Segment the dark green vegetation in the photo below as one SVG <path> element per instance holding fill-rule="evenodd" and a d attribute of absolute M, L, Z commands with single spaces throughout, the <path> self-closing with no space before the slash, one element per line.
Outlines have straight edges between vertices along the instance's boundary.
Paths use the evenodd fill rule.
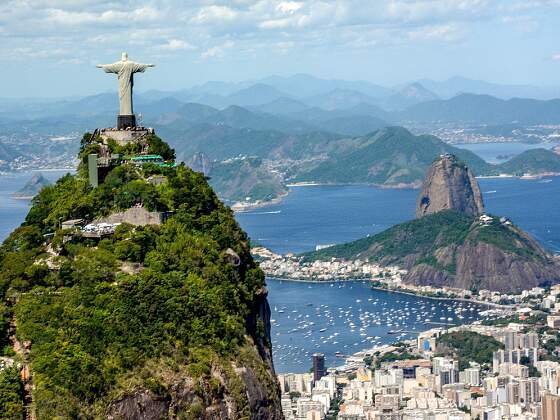
<path fill-rule="evenodd" d="M 454 287 L 475 290 L 484 289 L 506 291 L 522 290 L 530 285 L 544 285 L 560 281 L 560 268 L 546 252 L 528 235 L 513 225 L 496 217 L 488 224 L 482 226 L 477 218 L 465 215 L 455 211 L 446 210 L 394 226 L 378 234 L 351 242 L 304 254 L 306 260 L 326 260 L 333 258 L 352 260 L 358 259 L 378 262 L 383 265 L 397 265 L 409 270 L 404 280 L 409 283 Z"/>
<path fill-rule="evenodd" d="M 415 136 L 405 129 L 398 127 L 392 127 L 377 131 L 366 137 L 354 139 L 352 147 L 341 148 L 331 153 L 328 159 L 309 170 L 296 174 L 295 181 L 314 181 L 328 183 L 368 183 L 380 185 L 418 184 L 423 179 L 427 169 L 436 157 L 445 153 L 453 154 L 466 163 L 476 174 L 486 174 L 494 170 L 487 163 L 471 152 L 453 147 L 430 135 Z"/>
<path fill-rule="evenodd" d="M 230 210 L 219 201 L 203 176 L 182 165 L 170 169 L 148 164 L 141 166 L 125 164 L 112 169 L 99 188 L 90 188 L 83 163 L 75 177 L 67 174 L 54 185 L 46 187 L 36 197 L 24 223 L 7 238 L 0 248 L 0 297 L 8 303 L 7 316 L 16 317 L 18 339 L 31 342 L 30 358 L 34 383 L 33 402 L 38 418 L 106 418 L 109 414 L 134 416 L 133 408 L 142 404 L 167 415 L 194 418 L 209 409 L 220 411 L 225 397 L 231 399 L 233 417 L 251 417 L 263 405 L 269 417 L 274 418 L 279 405 L 269 352 L 267 305 L 263 291 L 264 276 L 250 256 L 247 236 L 236 223 Z M 101 238 L 85 238 L 76 231 L 61 231 L 60 221 L 79 218 L 89 221 L 139 204 L 151 211 L 173 212 L 164 224 L 145 226 L 120 225 L 114 234 Z M 173 151 L 154 135 L 148 139 L 150 151 L 172 159 Z M 83 162 L 88 154 L 100 147 L 85 135 L 80 158 Z M 9 387 L 0 389 L 0 401 L 9 400 L 14 391 Z M 121 150 L 109 141 L 111 152 L 134 153 L 134 146 Z M 165 182 L 154 185 L 147 180 L 154 175 L 165 176 Z M 234 370 L 233 365 L 247 368 L 243 378 Z M 6 343 L 7 328 L 5 322 L 0 341 Z M 256 390 L 263 392 L 257 396 L 248 394 Z"/>
<path fill-rule="evenodd" d="M 431 253 L 440 247 L 456 243 L 461 244 L 465 241 L 475 219 L 455 211 L 450 210 L 440 212 L 394 226 L 378 234 L 363 238 L 352 242 L 334 246 L 305 254 L 307 259 L 312 260 L 318 259 L 325 260 L 335 257 L 349 260 L 358 259 L 376 261 L 385 261 L 389 264 L 396 263 L 403 263 L 405 258 L 412 254 L 421 254 L 425 258 Z"/>
<path fill-rule="evenodd" d="M 23 385 L 20 376 L 20 370 L 18 366 L 11 366 L 0 371 L 0 419 L 11 420 L 24 419 L 23 398 Z"/>
<path fill-rule="evenodd" d="M 492 363 L 492 352 L 505 348 L 504 345 L 491 336 L 483 335 L 470 331 L 462 331 L 444 334 L 437 339 L 437 348 L 438 352 L 458 358 L 459 364 L 459 369 L 462 370 L 469 367 L 469 361 L 487 365 Z"/>
<path fill-rule="evenodd" d="M 375 359 L 375 367 L 380 368 L 383 363 L 388 363 L 397 361 L 402 360 L 413 360 L 422 359 L 422 357 L 408 352 L 402 349 L 396 351 L 385 353 L 381 356 Z"/>
<path fill-rule="evenodd" d="M 500 165 L 501 170 L 505 173 L 516 175 L 522 175 L 528 173 L 535 173 L 535 168 L 539 168 L 539 172 L 547 172 L 558 173 L 559 169 L 560 155 L 553 153 L 549 150 L 539 148 L 528 150 L 521 154 L 516 156 Z"/>

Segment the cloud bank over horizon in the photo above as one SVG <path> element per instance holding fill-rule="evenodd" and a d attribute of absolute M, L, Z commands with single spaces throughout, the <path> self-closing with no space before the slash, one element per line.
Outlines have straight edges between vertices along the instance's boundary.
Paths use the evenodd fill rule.
<path fill-rule="evenodd" d="M 121 51 L 128 51 L 132 59 L 159 64 L 157 72 L 143 76 L 142 88 L 178 89 L 208 80 L 243 80 L 277 74 L 308 73 L 327 78 L 361 79 L 387 85 L 423 78 L 443 79 L 457 75 L 505 83 L 560 84 L 560 27 L 560 0 L 402 0 L 356 1 L 313 0 L 301 1 L 243 0 L 221 1 L 192 0 L 187 3 L 177 0 L 5 0 L 0 6 L 0 55 L 3 65 L 0 96 L 58 96 L 93 93 L 110 88 L 110 81 L 94 69 L 94 64 L 118 61 Z"/>

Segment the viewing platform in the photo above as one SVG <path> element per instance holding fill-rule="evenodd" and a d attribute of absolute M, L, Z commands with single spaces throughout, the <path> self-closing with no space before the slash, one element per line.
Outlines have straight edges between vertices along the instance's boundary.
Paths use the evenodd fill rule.
<path fill-rule="evenodd" d="M 106 141 L 112 139 L 120 146 L 124 146 L 130 143 L 139 142 L 143 138 L 148 135 L 156 134 L 155 133 L 154 129 L 150 127 L 134 126 L 136 127 L 129 127 L 125 129 L 111 128 L 103 128 L 98 130 L 97 134 L 101 139 Z"/>

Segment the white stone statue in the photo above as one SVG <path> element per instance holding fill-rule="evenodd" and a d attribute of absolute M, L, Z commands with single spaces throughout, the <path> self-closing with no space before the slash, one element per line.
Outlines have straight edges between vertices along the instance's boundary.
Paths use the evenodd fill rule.
<path fill-rule="evenodd" d="M 128 59 L 128 54 L 124 51 L 121 61 L 112 64 L 98 65 L 95 67 L 103 69 L 107 73 L 117 73 L 119 82 L 120 116 L 132 116 L 133 114 L 132 92 L 133 84 L 133 74 L 139 72 L 144 72 L 149 67 L 155 67 L 155 64 L 143 64 L 137 63 Z"/>

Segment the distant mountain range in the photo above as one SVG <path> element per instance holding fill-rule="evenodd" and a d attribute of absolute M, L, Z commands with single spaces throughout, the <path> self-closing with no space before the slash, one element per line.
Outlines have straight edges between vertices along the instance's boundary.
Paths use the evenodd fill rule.
<path fill-rule="evenodd" d="M 368 82 L 318 79 L 307 75 L 296 75 L 289 77 L 272 77 L 253 82 L 232 83 L 210 82 L 188 89 L 170 92 L 152 91 L 135 94 L 135 109 L 146 124 L 152 125 L 154 120 L 163 125 L 178 119 L 199 118 L 186 115 L 192 108 L 184 108 L 186 104 L 197 104 L 224 111 L 232 107 L 240 107 L 256 114 L 267 114 L 290 119 L 270 124 L 256 123 L 255 128 L 275 128 L 283 131 L 324 130 L 353 135 L 362 135 L 384 125 L 404 125 L 408 123 L 443 122 L 489 124 L 560 124 L 560 99 L 549 99 L 555 96 L 560 97 L 560 89 L 533 88 L 529 86 L 517 86 L 499 85 L 462 78 L 454 78 L 444 82 L 424 80 L 390 88 L 381 87 Z M 22 120 L 31 123 L 41 119 L 41 125 L 54 126 L 62 121 L 77 127 L 104 121 L 106 126 L 113 124 L 117 108 L 116 93 L 104 93 L 83 98 L 59 100 L 16 100 L 0 99 L 0 118 L 17 125 Z M 292 129 L 296 120 L 308 125 Z M 213 115 L 221 124 L 223 115 Z M 522 98 L 514 94 L 525 94 Z"/>
<path fill-rule="evenodd" d="M 461 94 L 450 99 L 429 101 L 414 105 L 392 117 L 401 121 L 432 122 L 439 121 L 444 122 L 488 124 L 506 124 L 515 123 L 527 125 L 546 124 L 557 124 L 560 120 L 560 99 L 546 100 L 525 99 L 517 98 L 505 100 L 486 95 Z"/>
<path fill-rule="evenodd" d="M 447 99 L 462 93 L 489 95 L 504 99 L 518 98 L 551 99 L 560 97 L 560 86 L 547 86 L 521 85 L 492 83 L 484 81 L 455 76 L 444 81 L 435 81 L 428 79 L 422 79 L 417 81 L 427 89 L 442 98 Z"/>
<path fill-rule="evenodd" d="M 210 82 L 188 89 L 171 92 L 152 91 L 134 95 L 139 124 L 152 126 L 173 144 L 180 160 L 188 161 L 195 153 L 202 153 L 216 165 L 225 160 L 238 157 L 255 157 L 265 161 L 279 161 L 285 180 L 347 183 L 360 182 L 389 186 L 415 185 L 433 158 L 441 153 L 454 153 L 467 162 L 477 175 L 504 173 L 559 172 L 558 156 L 544 150 L 523 154 L 499 166 L 489 165 L 472 153 L 456 149 L 431 136 L 414 136 L 405 129 L 386 128 L 396 126 L 411 127 L 420 132 L 424 126 L 437 127 L 444 124 L 472 127 L 491 135 L 509 136 L 520 127 L 560 124 L 560 99 L 503 99 L 480 92 L 491 92 L 506 98 L 509 91 L 544 96 L 541 91 L 525 86 L 496 85 L 458 78 L 442 82 L 421 81 L 389 88 L 362 81 L 327 80 L 305 75 L 295 75 L 290 77 L 275 76 L 255 81 L 238 83 Z M 104 93 L 84 98 L 57 100 L 0 100 L 0 131 L 3 136 L 15 138 L 28 137 L 28 143 L 0 141 L 0 160 L 11 161 L 16 156 L 28 156 L 31 149 L 41 148 L 62 155 L 77 147 L 77 143 L 36 142 L 32 137 L 73 134 L 114 125 L 117 108 L 116 93 Z M 265 176 L 270 166 L 245 162 L 243 169 L 259 167 L 258 172 L 268 185 L 277 184 L 277 175 Z M 251 190 L 245 185 L 238 192 L 240 196 Z M 474 91 L 456 95 L 462 89 Z M 232 185 L 226 188 L 234 196 Z M 41 149 L 33 154 L 43 155 Z"/>
<path fill-rule="evenodd" d="M 300 182 L 341 183 L 366 183 L 390 187 L 401 186 L 419 186 L 427 169 L 436 157 L 446 153 L 455 155 L 468 164 L 477 176 L 502 174 L 521 175 L 528 173 L 536 174 L 549 172 L 560 173 L 560 155 L 545 149 L 534 149 L 521 153 L 511 160 L 498 165 L 489 164 L 472 152 L 451 146 L 434 136 L 427 135 L 415 136 L 402 127 L 388 127 L 366 136 L 353 139 L 349 142 L 345 140 L 339 141 L 340 147 L 334 148 L 325 159 L 309 169 L 303 169 L 296 175 L 294 180 Z"/>

